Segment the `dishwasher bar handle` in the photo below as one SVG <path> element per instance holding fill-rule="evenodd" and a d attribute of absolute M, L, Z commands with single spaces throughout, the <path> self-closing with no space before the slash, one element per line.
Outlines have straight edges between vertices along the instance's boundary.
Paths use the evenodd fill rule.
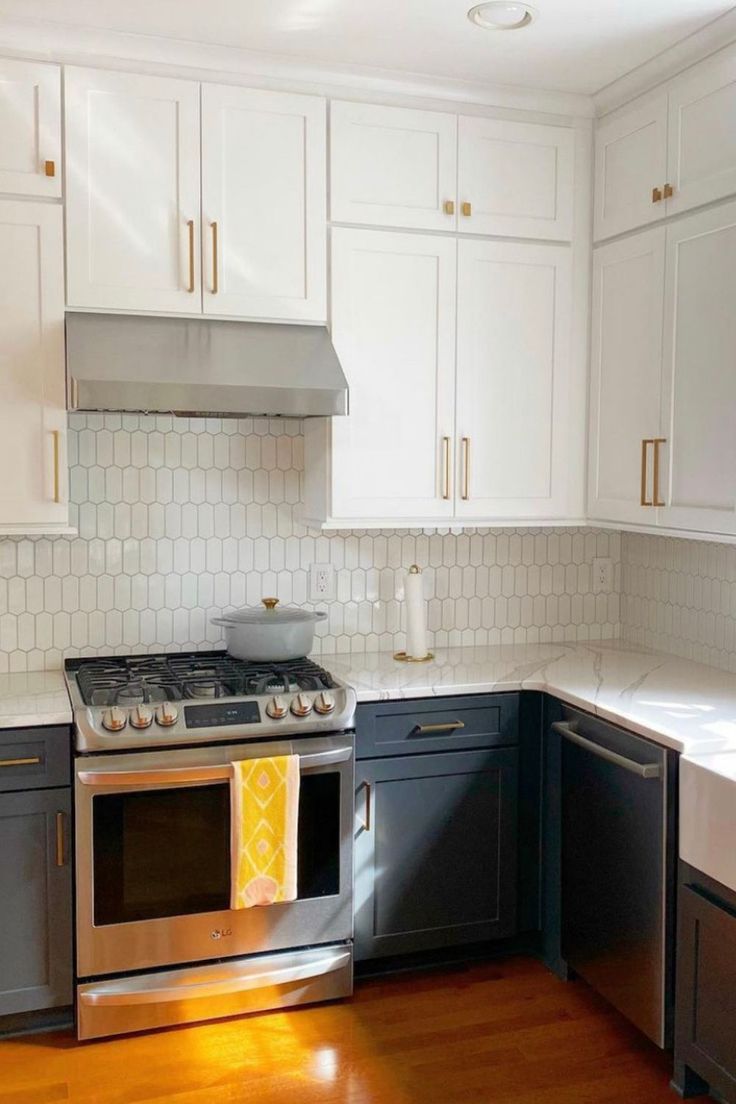
<path fill-rule="evenodd" d="M 205 783 L 230 780 L 232 762 L 177 768 L 163 768 L 156 770 L 135 770 L 79 771 L 77 776 L 81 784 L 97 787 L 131 785 L 148 788 L 152 786 Z M 321 752 L 299 755 L 300 769 L 313 769 L 349 761 L 353 753 L 352 747 L 347 745 Z"/>
<path fill-rule="evenodd" d="M 604 760 L 645 779 L 655 779 L 661 777 L 661 765 L 656 763 L 641 764 L 596 743 L 588 739 L 577 732 L 566 722 L 554 722 L 550 727 L 564 738 Z"/>

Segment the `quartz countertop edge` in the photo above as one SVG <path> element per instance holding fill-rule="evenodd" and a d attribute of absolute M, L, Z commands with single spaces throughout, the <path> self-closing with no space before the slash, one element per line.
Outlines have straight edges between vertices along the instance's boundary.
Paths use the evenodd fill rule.
<path fill-rule="evenodd" d="M 71 724 L 73 719 L 71 705 L 62 671 L 21 672 L 0 674 L 0 731 L 9 729 Z"/>
<path fill-rule="evenodd" d="M 395 660 L 390 652 L 322 655 L 319 663 L 355 688 L 359 703 L 524 690 L 543 692 L 676 751 L 702 754 L 736 749 L 736 675 L 679 657 L 658 653 L 619 641 L 509 645 L 436 649 L 432 662 L 407 664 Z"/>

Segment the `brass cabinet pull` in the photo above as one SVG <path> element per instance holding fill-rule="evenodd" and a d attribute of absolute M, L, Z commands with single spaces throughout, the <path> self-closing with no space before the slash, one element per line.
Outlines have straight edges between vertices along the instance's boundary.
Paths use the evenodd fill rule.
<path fill-rule="evenodd" d="M 22 758 L 6 759 L 0 761 L 0 768 L 28 765 L 39 765 L 42 761 L 40 757 L 26 757 Z"/>
<path fill-rule="evenodd" d="M 60 495 L 60 430 L 52 430 L 53 450 L 53 501 L 58 504 L 61 500 Z"/>
<path fill-rule="evenodd" d="M 63 867 L 65 864 L 64 831 L 64 812 L 56 812 L 56 867 Z"/>
<path fill-rule="evenodd" d="M 365 792 L 365 813 L 363 823 L 363 829 L 368 833 L 371 829 L 371 824 L 372 820 L 371 813 L 371 805 L 372 793 L 371 784 L 367 781 L 363 781 L 362 786 Z"/>
<path fill-rule="evenodd" d="M 674 190 L 673 186 L 668 183 L 665 183 L 663 191 L 663 195 L 664 199 L 671 198 L 674 194 Z"/>
<path fill-rule="evenodd" d="M 641 462 L 641 482 L 640 505 L 645 507 L 649 507 L 654 505 L 652 500 L 647 499 L 647 468 L 648 446 L 653 443 L 653 439 L 642 439 Z"/>
<path fill-rule="evenodd" d="M 454 215 L 455 211 L 455 204 L 453 200 L 446 200 L 443 205 L 444 213 L 448 215 Z"/>
<path fill-rule="evenodd" d="M 44 170 L 45 176 L 53 178 L 56 172 L 54 160 L 45 160 L 44 165 Z"/>
<path fill-rule="evenodd" d="M 469 218 L 472 214 L 472 207 L 470 202 L 463 202 L 461 206 L 462 215 Z"/>
<path fill-rule="evenodd" d="M 195 268 L 194 245 L 194 220 L 188 220 L 187 224 L 188 232 L 189 268 L 189 281 L 187 291 L 192 294 L 195 290 Z"/>
<path fill-rule="evenodd" d="M 469 477 L 470 455 L 470 437 L 463 437 L 461 440 L 463 455 L 463 487 L 461 497 L 463 501 L 468 501 L 470 497 L 469 490 Z"/>
<path fill-rule="evenodd" d="M 212 294 L 217 294 L 219 290 L 219 274 L 218 251 L 218 224 L 216 221 L 211 223 L 212 241 Z"/>
<path fill-rule="evenodd" d="M 660 458 L 660 445 L 665 444 L 667 439 L 663 438 L 657 438 L 652 441 L 654 450 L 653 469 L 653 498 L 652 505 L 655 507 L 663 507 L 667 504 L 660 499 L 659 492 Z"/>
<path fill-rule="evenodd" d="M 451 440 L 449 436 L 442 437 L 443 447 L 443 489 L 442 496 L 443 500 L 449 500 L 451 496 L 450 456 L 450 450 Z"/>
<path fill-rule="evenodd" d="M 663 200 L 663 194 L 661 188 L 655 187 L 652 191 L 652 203 L 657 203 Z"/>
<path fill-rule="evenodd" d="M 420 735 L 435 734 L 454 731 L 464 729 L 465 723 L 461 721 L 457 720 L 448 722 L 423 725 L 418 723 L 412 731 L 411 735 Z"/>

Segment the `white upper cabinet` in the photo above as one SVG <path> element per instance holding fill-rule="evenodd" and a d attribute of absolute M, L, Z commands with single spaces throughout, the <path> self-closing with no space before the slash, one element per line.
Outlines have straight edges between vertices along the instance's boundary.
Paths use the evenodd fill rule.
<path fill-rule="evenodd" d="M 650 99 L 598 124 L 595 137 L 595 193 L 594 226 L 596 240 L 600 240 L 655 221 L 666 214 L 664 191 L 667 169 L 667 95 Z"/>
<path fill-rule="evenodd" d="M 68 521 L 64 337 L 63 252 L 62 210 L 58 205 L 0 200 L 0 257 L 13 259 L 0 265 L 0 470 L 0 532 L 38 532 L 64 528 Z"/>
<path fill-rule="evenodd" d="M 452 446 L 454 411 L 455 297 L 456 244 L 451 238 L 351 229 L 334 229 L 332 247 L 333 294 L 332 336 L 350 388 L 350 416 L 305 422 L 307 463 L 306 513 L 313 519 L 377 519 L 449 518 L 453 513 Z"/>
<path fill-rule="evenodd" d="M 660 410 L 666 229 L 659 227 L 597 249 L 594 255 L 590 404 L 589 515 L 596 519 L 654 525 L 658 519 L 653 486 L 655 449 L 660 451 Z"/>
<path fill-rule="evenodd" d="M 332 221 L 432 230 L 451 230 L 455 229 L 457 118 L 451 114 L 348 102 L 332 102 L 331 107 L 331 148 L 330 213 Z"/>
<path fill-rule="evenodd" d="M 736 285 L 736 202 L 695 214 L 668 227 L 667 242 L 662 410 L 663 462 L 660 494 L 666 505 L 661 511 L 662 524 L 672 527 L 723 534 L 736 534 L 736 311 L 733 304 Z"/>
<path fill-rule="evenodd" d="M 228 316 L 315 321 L 326 320 L 326 100 L 316 97 L 207 84 L 202 86 L 202 175 L 203 297 L 205 313 Z"/>
<path fill-rule="evenodd" d="M 460 230 L 475 234 L 534 238 L 545 240 L 568 240 L 572 238 L 575 135 L 571 128 L 523 123 L 462 116 L 459 120 L 458 147 L 458 225 Z"/>
<path fill-rule="evenodd" d="M 458 269 L 457 409 L 456 416 L 456 514 L 462 518 L 542 518 L 568 515 L 568 465 L 576 462 L 583 427 L 572 427 L 567 412 L 570 381 L 571 259 L 568 247 L 468 240 L 459 242 Z"/>
<path fill-rule="evenodd" d="M 69 306 L 114 310 L 195 313 L 201 312 L 199 228 L 200 196 L 199 84 L 165 77 L 75 68 L 65 69 L 67 261 L 67 301 Z"/>
<path fill-rule="evenodd" d="M 667 180 L 673 194 L 668 203 L 668 214 L 674 214 L 736 193 L 736 51 L 720 59 L 708 61 L 675 83 L 669 97 L 669 147 Z"/>
<path fill-rule="evenodd" d="M 37 197 L 59 197 L 61 193 L 60 69 L 56 65 L 18 60 L 0 59 L 0 193 Z"/>

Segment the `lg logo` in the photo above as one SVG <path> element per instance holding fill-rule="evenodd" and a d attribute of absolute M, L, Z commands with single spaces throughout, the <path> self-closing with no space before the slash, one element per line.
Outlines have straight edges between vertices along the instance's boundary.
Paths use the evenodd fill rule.
<path fill-rule="evenodd" d="M 214 940 L 219 940 L 222 938 L 232 935 L 232 931 L 231 927 L 226 929 L 214 929 L 210 934 L 210 938 Z"/>

